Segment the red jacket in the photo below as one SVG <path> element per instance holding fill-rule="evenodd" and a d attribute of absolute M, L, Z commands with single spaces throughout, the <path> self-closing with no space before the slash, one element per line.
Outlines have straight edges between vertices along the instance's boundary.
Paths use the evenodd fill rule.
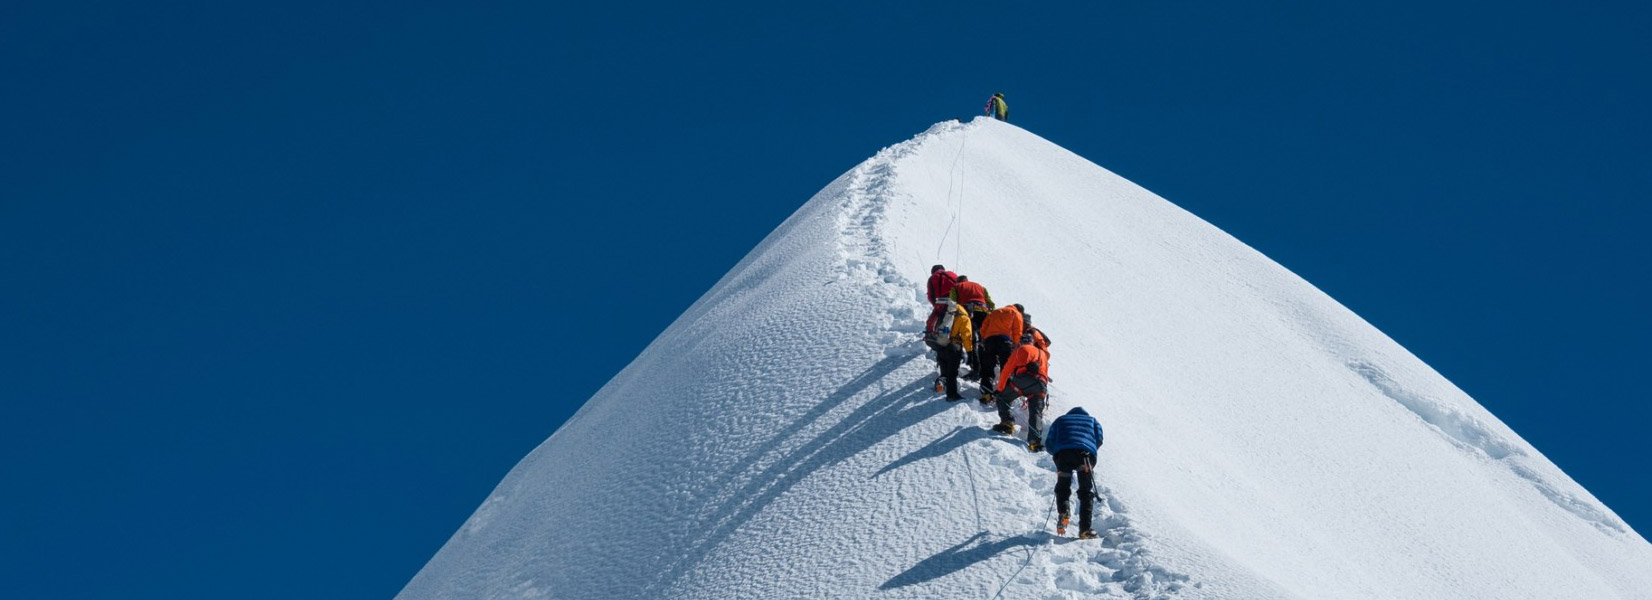
<path fill-rule="evenodd" d="M 981 284 L 971 281 L 956 283 L 951 292 L 951 298 L 960 305 L 980 304 L 986 306 L 990 310 L 995 308 L 988 292 Z"/>
<path fill-rule="evenodd" d="M 938 271 L 931 276 L 928 282 L 928 299 L 931 304 L 937 303 L 949 296 L 957 282 L 957 275 L 951 271 Z"/>

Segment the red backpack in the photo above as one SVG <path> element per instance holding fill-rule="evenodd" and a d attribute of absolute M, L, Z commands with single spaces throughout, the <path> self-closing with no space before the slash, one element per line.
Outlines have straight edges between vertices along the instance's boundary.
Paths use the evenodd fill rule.
<path fill-rule="evenodd" d="M 955 273 L 951 271 L 941 271 L 932 275 L 928 283 L 929 300 L 933 303 L 949 296 L 949 295 L 957 283 L 957 277 Z"/>

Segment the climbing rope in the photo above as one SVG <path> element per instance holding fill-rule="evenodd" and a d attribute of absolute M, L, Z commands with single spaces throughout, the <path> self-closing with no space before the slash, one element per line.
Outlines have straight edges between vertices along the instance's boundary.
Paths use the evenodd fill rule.
<path fill-rule="evenodd" d="M 1014 582 L 1017 577 L 1030 565 L 1037 553 L 1039 547 L 1046 544 L 1040 544 L 1039 546 L 1029 547 L 1027 551 L 1027 557 L 1023 563 L 1003 584 L 998 591 L 993 597 L 993 600 L 1000 599 L 1010 583 Z M 1053 515 L 1055 507 L 1055 498 L 1052 496 L 1041 531 L 1047 531 L 1051 524 L 1050 520 Z"/>
<path fill-rule="evenodd" d="M 964 177 L 965 171 L 959 167 L 959 188 L 958 207 L 955 213 L 958 221 L 958 236 L 955 245 L 955 268 L 961 268 L 961 251 L 963 235 L 962 213 L 964 206 L 964 196 L 965 192 Z M 954 161 L 954 167 L 960 166 L 962 154 L 967 145 L 969 130 L 966 128 L 959 150 Z"/>
<path fill-rule="evenodd" d="M 955 225 L 958 230 L 958 235 L 955 250 L 954 270 L 958 269 L 961 262 L 962 222 L 961 220 L 964 201 L 964 180 L 963 173 L 959 168 L 963 151 L 967 145 L 968 137 L 968 130 L 966 126 L 962 141 L 949 170 L 949 185 L 947 199 L 949 208 L 955 206 L 953 218 L 949 222 L 937 248 L 936 258 L 937 262 L 941 261 L 945 242 L 951 234 Z M 957 201 L 953 202 L 954 181 L 956 179 Z"/>
<path fill-rule="evenodd" d="M 977 531 L 984 531 L 984 524 L 981 515 L 978 493 L 975 482 L 975 477 L 969 456 L 969 452 L 966 451 L 962 453 L 965 462 L 967 478 L 971 489 L 972 501 L 975 517 Z"/>

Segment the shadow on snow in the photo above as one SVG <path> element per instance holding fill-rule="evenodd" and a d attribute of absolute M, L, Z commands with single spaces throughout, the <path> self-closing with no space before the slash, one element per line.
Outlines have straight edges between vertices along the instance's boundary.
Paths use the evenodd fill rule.
<path fill-rule="evenodd" d="M 915 380 L 867 401 L 830 428 L 773 462 L 698 524 L 707 533 L 682 551 L 680 555 L 645 592 L 655 593 L 674 584 L 765 508 L 795 485 L 816 471 L 850 458 L 909 427 L 945 410 L 947 403 L 932 401 L 929 375 Z M 830 411 L 913 359 L 916 355 L 886 357 L 829 396 L 783 431 L 775 435 L 765 447 L 772 448 L 823 417 Z M 766 453 L 758 452 L 749 457 L 730 473 L 734 477 L 756 464 Z"/>
<path fill-rule="evenodd" d="M 1009 550 L 1020 547 L 1033 546 L 1045 541 L 1049 535 L 1041 533 L 1026 533 L 986 543 L 988 532 L 980 532 L 965 541 L 921 561 L 912 567 L 896 575 L 881 585 L 880 589 L 887 590 L 927 582 L 959 571 Z"/>
<path fill-rule="evenodd" d="M 882 468 L 871 477 L 875 478 L 907 465 L 926 459 L 939 457 L 958 449 L 971 442 L 995 436 L 990 431 L 977 427 L 959 427 L 947 435 L 937 439 L 929 444 L 912 452 Z"/>

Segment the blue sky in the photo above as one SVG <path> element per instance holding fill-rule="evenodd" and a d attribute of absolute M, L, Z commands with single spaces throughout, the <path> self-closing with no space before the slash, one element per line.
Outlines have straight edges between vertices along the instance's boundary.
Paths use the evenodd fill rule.
<path fill-rule="evenodd" d="M 10 3 L 0 10 L 0 63 L 6 84 L 0 195 L 0 400 L 5 407 L 2 587 L 27 598 L 387 597 L 399 590 L 512 466 L 799 204 L 857 162 L 944 119 L 975 114 L 991 92 L 1005 92 L 1017 123 L 1167 197 L 1279 261 L 1375 324 L 1466 390 L 1642 532 L 1652 531 L 1652 486 L 1647 477 L 1648 260 L 1652 189 L 1652 10 L 1642 3 L 1406 2 L 1353 6 L 1300 3 L 1070 3 L 1045 9 L 981 3 L 459 5 L 353 2 L 228 6 L 221 3 Z"/>

